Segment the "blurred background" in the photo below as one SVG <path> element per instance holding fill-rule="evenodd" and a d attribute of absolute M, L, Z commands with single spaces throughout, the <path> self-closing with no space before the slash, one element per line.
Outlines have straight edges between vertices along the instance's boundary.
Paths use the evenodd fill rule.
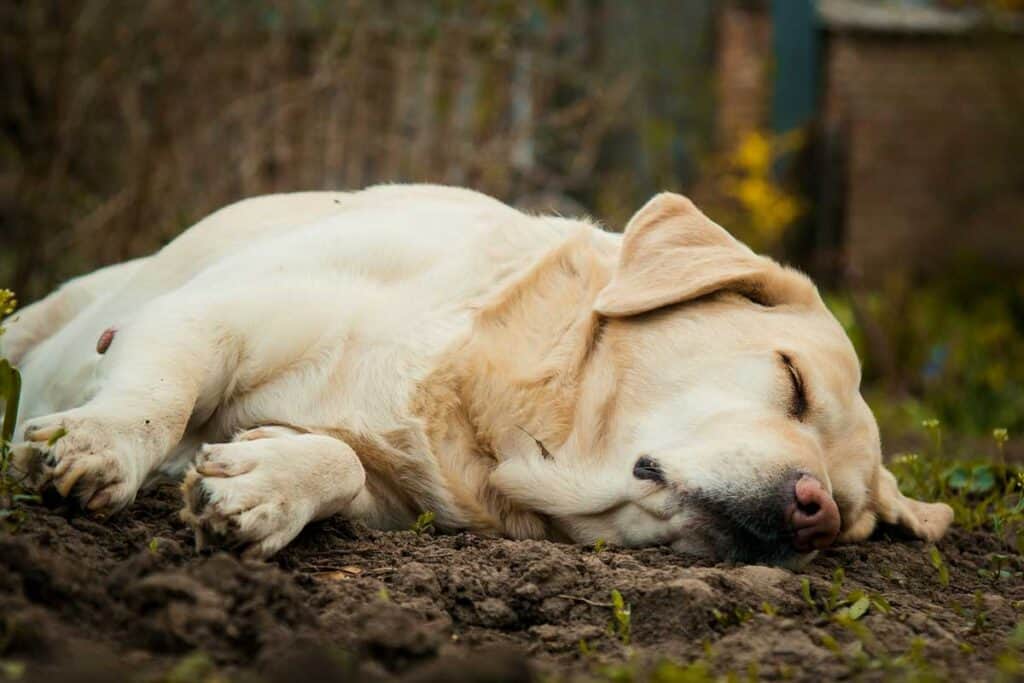
<path fill-rule="evenodd" d="M 854 340 L 865 365 L 865 391 L 879 416 L 888 450 L 914 447 L 923 421 L 938 420 L 960 450 L 991 449 L 992 429 L 1008 428 L 1012 450 L 1024 421 L 1024 0 L 522 0 L 379 0 L 7 0 L 0 5 L 0 282 L 29 303 L 73 275 L 155 250 L 206 213 L 245 196 L 293 190 L 358 188 L 383 181 L 426 181 L 470 186 L 527 209 L 591 215 L 616 231 L 651 194 L 666 189 L 687 193 L 716 220 L 756 248 L 811 272 Z"/>

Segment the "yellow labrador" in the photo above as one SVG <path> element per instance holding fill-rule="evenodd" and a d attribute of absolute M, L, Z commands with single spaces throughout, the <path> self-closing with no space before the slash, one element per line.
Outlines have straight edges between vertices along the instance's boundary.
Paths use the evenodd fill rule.
<path fill-rule="evenodd" d="M 263 558 L 285 546 L 310 521 L 338 514 L 384 529 L 407 529 L 421 512 L 432 511 L 439 529 L 636 546 L 666 544 L 685 554 L 740 561 L 790 563 L 832 543 L 864 540 L 879 519 L 902 526 L 923 539 L 937 539 L 951 523 L 950 507 L 906 499 L 882 463 L 877 425 L 859 392 L 860 366 L 849 341 L 806 277 L 751 252 L 679 194 L 658 194 L 634 216 L 621 236 L 580 220 L 526 215 L 482 194 L 456 188 L 394 185 L 352 193 L 310 193 L 256 198 L 227 207 L 199 223 L 154 256 L 81 277 L 14 318 L 4 343 L 25 374 L 24 419 L 18 430 L 17 464 L 40 483 L 100 514 L 129 506 L 142 486 L 161 474 L 185 473 L 183 518 L 194 528 L 198 544 L 222 543 Z"/>

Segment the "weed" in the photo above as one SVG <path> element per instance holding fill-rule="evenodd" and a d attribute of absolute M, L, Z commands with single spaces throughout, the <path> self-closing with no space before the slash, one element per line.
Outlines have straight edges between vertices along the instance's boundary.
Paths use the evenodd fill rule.
<path fill-rule="evenodd" d="M 985 579 L 995 582 L 1005 581 L 1024 577 L 1024 571 L 1021 571 L 1021 559 L 1017 557 L 1011 557 L 1010 555 L 999 553 L 991 553 L 988 558 L 988 566 L 977 570 L 979 577 Z"/>
<path fill-rule="evenodd" d="M 937 547 L 931 546 L 929 550 L 930 559 L 933 567 L 936 569 L 939 583 L 944 587 L 948 587 L 949 583 L 949 572 L 942 556 Z"/>
<path fill-rule="evenodd" d="M 876 593 L 868 593 L 860 589 L 844 592 L 845 573 L 844 568 L 840 567 L 835 570 L 827 595 L 817 600 L 813 596 L 809 580 L 805 577 L 801 581 L 801 594 L 804 600 L 815 612 L 819 612 L 836 620 L 858 621 L 872 608 L 883 614 L 890 614 L 891 606 L 883 595 Z"/>
<path fill-rule="evenodd" d="M 227 680 L 216 674 L 215 664 L 207 654 L 201 651 L 195 651 L 181 659 L 162 679 L 160 683 L 194 683 L 198 682 L 211 683 Z"/>
<path fill-rule="evenodd" d="M 731 612 L 724 612 L 716 608 L 712 608 L 711 612 L 720 626 L 726 627 L 734 625 L 740 625 L 752 619 L 754 615 L 754 611 L 748 607 L 743 605 L 735 607 Z"/>
<path fill-rule="evenodd" d="M 603 539 L 597 539 L 593 545 L 593 549 L 595 553 L 600 553 L 606 549 L 607 545 L 606 541 Z"/>
<path fill-rule="evenodd" d="M 630 606 L 625 602 L 623 597 L 618 590 L 612 589 L 611 594 L 613 619 L 612 626 L 614 632 L 623 644 L 628 646 L 631 638 L 631 613 Z"/>
<path fill-rule="evenodd" d="M 1009 434 L 1007 428 L 995 428 L 992 432 L 992 437 L 996 444 L 997 458 L 997 463 L 1004 471 L 1006 467 L 1005 452 L 1005 445 L 1009 438 Z"/>
<path fill-rule="evenodd" d="M 595 670 L 597 680 L 612 683 L 632 683 L 642 681 L 649 683 L 713 683 L 720 680 L 740 680 L 731 673 L 723 677 L 718 677 L 714 675 L 711 662 L 706 659 L 696 659 L 688 664 L 682 665 L 670 660 L 664 660 L 655 665 L 653 669 L 645 674 L 639 670 L 635 663 L 630 663 L 601 667 Z"/>
<path fill-rule="evenodd" d="M 1024 473 L 1017 467 L 1008 465 L 1005 461 L 1004 447 L 1010 435 L 1006 428 L 993 429 L 994 454 L 991 458 L 951 459 L 944 453 L 940 425 L 936 419 L 921 422 L 933 442 L 927 458 L 915 453 L 903 454 L 891 460 L 890 467 L 899 481 L 901 490 L 909 496 L 927 500 L 940 500 L 953 507 L 956 524 L 968 530 L 987 529 L 1016 542 L 1018 551 L 1024 551 Z"/>
<path fill-rule="evenodd" d="M 12 660 L 0 660 L 0 673 L 2 673 L 5 680 L 13 681 L 22 679 L 25 673 L 25 663 L 20 661 Z"/>
<path fill-rule="evenodd" d="M 927 682 L 945 680 L 932 666 L 925 657 L 923 640 L 915 637 L 906 651 L 895 656 L 887 652 L 868 626 L 845 613 L 835 616 L 833 621 L 853 637 L 853 641 L 844 648 L 835 638 L 827 634 L 822 636 L 822 645 L 839 657 L 852 669 L 857 672 L 880 672 L 882 680 L 898 680 Z"/>
<path fill-rule="evenodd" d="M 931 436 L 934 451 L 937 455 L 942 452 L 942 434 L 940 421 L 936 418 L 930 418 L 922 420 L 921 425 Z"/>
<path fill-rule="evenodd" d="M 22 487 L 21 482 L 11 475 L 11 445 L 18 414 L 21 390 L 21 375 L 6 359 L 0 359 L 0 406 L 4 407 L 0 419 L 0 526 L 10 531 L 16 530 L 27 513 L 23 503 L 39 501 L 39 497 Z M 15 303 L 13 295 L 10 290 L 0 289 L 0 321 L 14 310 Z M 0 336 L 4 333 L 0 323 Z"/>
<path fill-rule="evenodd" d="M 712 673 L 711 666 L 708 661 L 698 659 L 686 665 L 679 665 L 669 661 L 661 662 L 653 671 L 649 680 L 653 683 L 702 683 L 716 680 Z"/>
<path fill-rule="evenodd" d="M 827 649 L 835 654 L 840 655 L 842 654 L 842 648 L 838 641 L 834 637 L 826 633 L 821 635 L 822 645 Z"/>
<path fill-rule="evenodd" d="M 971 629 L 976 633 L 982 632 L 986 627 L 988 619 L 988 612 L 985 608 L 984 594 L 980 591 L 975 591 L 973 598 L 974 605 L 973 616 L 973 622 Z"/>
<path fill-rule="evenodd" d="M 17 306 L 17 299 L 12 291 L 4 288 L 0 288 L 0 334 L 3 334 L 4 329 L 2 325 L 3 319 L 12 314 Z"/>
<path fill-rule="evenodd" d="M 1001 681 L 1020 681 L 1024 675 L 1024 656 L 1024 622 L 1019 622 L 1006 640 L 1004 648 L 996 657 L 995 666 L 998 674 L 996 680 Z"/>
<path fill-rule="evenodd" d="M 817 611 L 817 605 L 812 595 L 811 590 L 810 582 L 808 578 L 805 577 L 801 579 L 801 594 L 804 600 L 813 610 Z"/>
<path fill-rule="evenodd" d="M 433 533 L 435 529 L 434 525 L 435 513 L 431 511 L 421 513 L 412 526 L 411 529 L 414 533 L 419 534 Z"/>

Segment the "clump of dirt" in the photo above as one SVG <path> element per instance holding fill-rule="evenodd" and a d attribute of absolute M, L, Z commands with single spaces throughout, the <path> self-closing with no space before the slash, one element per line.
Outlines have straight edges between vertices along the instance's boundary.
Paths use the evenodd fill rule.
<path fill-rule="evenodd" d="M 189 531 L 177 520 L 178 492 L 169 486 L 144 495 L 129 511 L 102 524 L 59 508 L 33 507 L 17 531 L 0 536 L 0 671 L 34 680 L 205 680 L 214 675 L 241 680 L 524 681 L 552 675 L 565 679 L 631 676 L 640 681 L 666 659 L 719 675 L 731 671 L 772 679 L 818 680 L 856 675 L 878 678 L 912 671 L 981 680 L 1015 664 L 1012 633 L 1024 607 L 1023 561 L 992 534 L 953 532 L 934 555 L 922 543 L 890 539 L 883 531 L 869 543 L 828 550 L 800 573 L 764 566 L 692 566 L 663 548 L 629 551 L 479 537 L 377 532 L 336 520 L 313 526 L 270 563 L 244 562 L 227 553 L 196 554 Z M 620 592 L 625 605 L 615 607 L 612 590 Z"/>

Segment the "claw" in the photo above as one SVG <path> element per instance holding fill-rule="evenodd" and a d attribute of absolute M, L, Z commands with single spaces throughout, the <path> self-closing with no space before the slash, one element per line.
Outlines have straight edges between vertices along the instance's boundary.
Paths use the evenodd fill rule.
<path fill-rule="evenodd" d="M 84 467 L 71 468 L 66 466 L 65 471 L 58 473 L 55 471 L 54 475 L 56 487 L 61 496 L 67 498 L 74 486 L 82 476 L 87 472 Z"/>
<path fill-rule="evenodd" d="M 201 474 L 205 476 L 223 478 L 232 476 L 232 474 L 228 467 L 222 463 L 214 462 L 205 462 L 196 466 L 197 471 Z"/>
<path fill-rule="evenodd" d="M 49 427 L 35 426 L 28 426 L 25 430 L 25 439 L 32 442 L 45 442 L 57 434 L 59 427 L 55 425 Z"/>
<path fill-rule="evenodd" d="M 86 506 L 88 510 L 93 511 L 99 510 L 105 507 L 110 503 L 111 495 L 109 491 L 101 491 L 92 496 Z"/>

